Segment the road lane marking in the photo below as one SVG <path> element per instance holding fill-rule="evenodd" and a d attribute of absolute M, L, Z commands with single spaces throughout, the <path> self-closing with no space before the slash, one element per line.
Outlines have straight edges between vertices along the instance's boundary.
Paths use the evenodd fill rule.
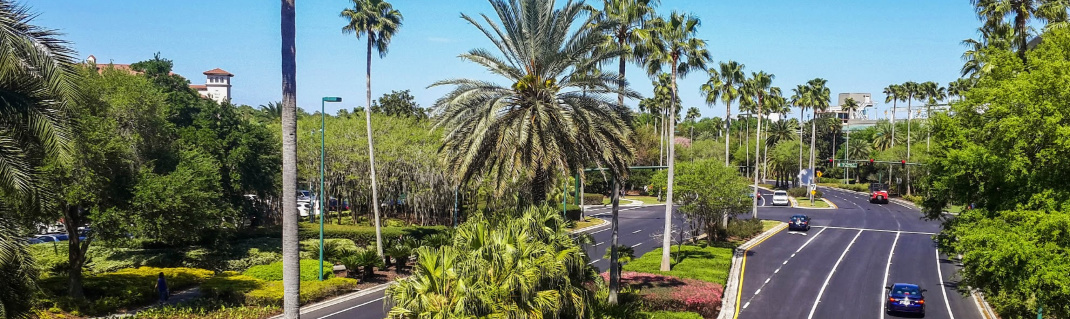
<path fill-rule="evenodd" d="M 818 305 L 822 296 L 838 266 L 842 261 L 852 245 L 856 242 L 856 240 L 862 232 L 860 229 L 856 234 L 852 240 L 842 253 L 834 265 L 829 274 L 826 278 L 817 296 L 814 301 L 814 303 L 807 318 L 812 319 L 816 311 Z"/>
<path fill-rule="evenodd" d="M 915 234 L 932 235 L 936 235 L 936 233 L 928 232 L 911 231 L 893 230 L 878 229 L 862 228 L 849 227 L 829 226 L 811 226 L 813 227 L 827 229 L 857 230 L 864 231 L 872 231 L 881 232 L 898 233 Z"/>
<path fill-rule="evenodd" d="M 744 304 L 743 308 L 745 309 L 746 308 L 749 306 L 750 302 L 746 302 L 748 303 Z"/>
<path fill-rule="evenodd" d="M 636 244 L 631 246 L 633 248 L 643 244 L 644 243 L 640 243 Z"/>
<path fill-rule="evenodd" d="M 606 231 L 612 229 L 610 228 L 607 228 L 597 231 L 589 233 L 590 234 L 592 235 L 595 234 Z"/>
<path fill-rule="evenodd" d="M 320 318 L 326 318 L 357 308 L 373 303 L 379 301 L 383 300 L 385 297 L 380 297 L 378 298 L 370 301 L 348 308 L 342 310 L 334 313 L 332 313 L 322 317 Z"/>
<path fill-rule="evenodd" d="M 783 262 L 781 266 L 774 271 L 774 275 L 778 274 L 782 267 L 788 263 L 801 249 L 805 247 L 812 241 L 818 237 L 825 229 L 821 229 L 814 237 L 812 237 L 806 242 L 790 257 Z M 771 276 L 765 280 L 765 281 L 756 291 L 754 295 L 756 295 L 769 283 L 773 276 Z M 739 294 L 737 294 L 737 299 L 736 304 L 740 304 L 740 300 L 738 298 L 742 293 L 742 274 L 741 272 L 740 289 Z M 753 296 L 748 300 L 748 304 L 755 297 Z M 735 315 L 738 318 L 738 309 Z M 746 256 L 744 254 L 744 262 Z M 745 266 L 745 261 L 743 264 L 744 268 Z M 741 270 L 745 270 L 745 268 Z"/>
<path fill-rule="evenodd" d="M 947 308 L 950 319 L 955 319 L 950 306 L 948 299 L 946 290 L 943 284 L 944 279 L 942 275 L 942 270 L 941 272 L 940 265 L 939 251 L 940 250 L 936 249 L 936 261 L 938 274 L 940 283 L 939 287 L 943 295 L 943 299 Z"/>
<path fill-rule="evenodd" d="M 599 242 L 595 244 L 595 246 L 599 246 L 605 243 L 606 242 Z"/>
<path fill-rule="evenodd" d="M 756 295 L 760 293 L 761 289 L 757 289 L 759 290 L 755 291 L 754 295 Z"/>
<path fill-rule="evenodd" d="M 747 254 L 751 248 L 759 246 L 763 242 L 768 239 L 776 235 L 775 233 L 762 239 L 743 252 L 743 254 L 739 278 L 739 287 L 736 296 L 736 304 L 738 305 L 740 302 L 742 294 L 745 273 L 746 267 Z M 738 319 L 738 316 L 741 309 L 736 307 L 733 319 Z M 777 232 L 781 231 L 785 228 L 781 228 Z"/>
<path fill-rule="evenodd" d="M 601 261 L 601 259 L 597 259 L 595 260 L 594 260 L 588 263 L 588 265 L 594 264 L 595 263 L 599 261 Z"/>
<path fill-rule="evenodd" d="M 900 236 L 900 233 L 897 233 L 889 254 L 888 255 L 888 261 L 886 267 L 883 283 L 881 287 L 880 306 L 879 308 L 881 312 L 880 317 L 884 318 L 886 314 L 884 313 L 885 301 L 885 287 L 887 287 L 889 272 L 890 274 L 890 266 L 892 261 L 892 257 L 898 240 Z"/>
<path fill-rule="evenodd" d="M 634 234 L 638 233 L 642 231 L 642 229 L 638 229 L 640 230 L 633 231 L 632 234 Z"/>

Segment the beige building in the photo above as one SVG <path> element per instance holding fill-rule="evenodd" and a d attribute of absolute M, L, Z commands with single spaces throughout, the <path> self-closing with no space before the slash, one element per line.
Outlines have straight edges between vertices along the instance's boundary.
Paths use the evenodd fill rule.
<path fill-rule="evenodd" d="M 202 85 L 192 84 L 188 86 L 195 90 L 202 96 L 213 100 L 219 103 L 229 102 L 231 98 L 231 79 L 234 75 L 220 68 L 216 68 L 202 73 L 206 76 L 206 83 Z M 131 69 L 129 64 L 118 64 L 114 63 L 102 64 L 97 64 L 97 59 L 91 54 L 86 60 L 87 63 L 96 65 L 98 72 L 108 65 L 118 70 L 123 70 L 132 73 L 136 73 Z"/>

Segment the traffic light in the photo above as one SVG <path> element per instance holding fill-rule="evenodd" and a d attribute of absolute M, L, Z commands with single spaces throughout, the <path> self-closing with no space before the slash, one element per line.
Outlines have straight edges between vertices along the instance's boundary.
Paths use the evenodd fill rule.
<path fill-rule="evenodd" d="M 871 167 L 874 163 L 874 159 L 870 158 L 869 161 L 869 165 L 871 165 Z"/>
<path fill-rule="evenodd" d="M 829 160 L 828 158 L 828 164 L 831 166 L 833 164 L 834 160 L 830 158 Z"/>
<path fill-rule="evenodd" d="M 901 160 L 901 166 L 904 167 L 906 166 L 906 160 Z"/>

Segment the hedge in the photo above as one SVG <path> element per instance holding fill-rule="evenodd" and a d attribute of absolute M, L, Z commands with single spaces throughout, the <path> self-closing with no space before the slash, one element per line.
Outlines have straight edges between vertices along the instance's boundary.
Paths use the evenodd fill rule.
<path fill-rule="evenodd" d="M 278 306 L 282 304 L 283 292 L 283 286 L 282 281 L 264 281 L 250 276 L 242 275 L 224 274 L 210 279 L 201 286 L 201 290 L 205 297 L 223 301 L 247 305 Z M 300 301 L 303 304 L 316 301 L 353 290 L 358 285 L 358 280 L 347 278 L 337 278 L 333 277 L 322 281 L 312 280 L 308 281 L 302 280 L 301 284 Z"/>
<path fill-rule="evenodd" d="M 271 264 L 251 267 L 243 273 L 243 275 L 266 281 L 279 281 L 283 280 L 283 262 L 279 261 Z M 316 281 L 319 277 L 319 272 L 318 268 L 319 264 L 318 260 L 305 259 L 300 261 L 300 277 L 302 281 Z M 333 275 L 333 265 L 325 262 L 323 269 L 324 279 Z"/>
<path fill-rule="evenodd" d="M 582 201 L 584 205 L 602 205 L 605 196 L 601 194 L 596 194 L 584 193 L 583 195 L 583 199 Z"/>
<path fill-rule="evenodd" d="M 351 240 L 358 246 L 366 246 L 374 244 L 376 236 L 374 226 L 338 225 L 324 225 L 324 238 L 342 238 Z M 404 236 L 407 236 L 419 239 L 435 234 L 444 232 L 448 229 L 444 226 L 414 226 L 410 227 L 382 227 L 382 234 L 384 242 L 394 241 Z M 301 228 L 299 233 L 302 240 L 319 238 L 319 226 L 306 223 L 302 223 Z"/>
<path fill-rule="evenodd" d="M 42 279 L 39 283 L 46 296 L 54 306 L 68 311 L 75 310 L 87 315 L 110 314 L 122 309 L 126 309 L 150 303 L 158 299 L 158 294 L 154 288 L 159 274 L 163 273 L 172 292 L 192 287 L 205 282 L 215 274 L 209 270 L 190 268 L 164 268 L 142 267 L 134 269 L 124 269 L 113 272 L 94 275 L 88 273 L 83 279 L 83 284 L 86 300 L 82 301 L 74 300 L 67 296 L 68 278 L 64 276 L 50 277 Z"/>

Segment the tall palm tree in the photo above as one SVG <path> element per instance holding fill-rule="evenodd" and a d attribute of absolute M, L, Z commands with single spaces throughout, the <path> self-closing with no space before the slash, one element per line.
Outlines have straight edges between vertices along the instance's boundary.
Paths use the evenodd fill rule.
<path fill-rule="evenodd" d="M 438 100 L 433 107 L 435 125 L 446 129 L 440 152 L 443 162 L 459 176 L 458 182 L 462 184 L 475 177 L 491 174 L 500 183 L 516 179 L 530 181 L 530 193 L 536 204 L 545 202 L 551 175 L 559 171 L 576 172 L 591 163 L 606 167 L 616 176 L 624 178 L 632 151 L 629 141 L 631 114 L 627 108 L 606 99 L 606 95 L 620 92 L 616 73 L 606 72 L 599 78 L 577 76 L 587 65 L 575 65 L 574 61 L 600 61 L 617 58 L 617 51 L 605 51 L 596 59 L 583 58 L 602 44 L 603 30 L 597 29 L 594 16 L 583 17 L 588 13 L 582 4 L 569 1 L 556 10 L 554 4 L 533 0 L 506 1 L 490 0 L 500 22 L 495 22 L 484 14 L 485 25 L 463 13 L 463 18 L 486 35 L 503 56 L 497 56 L 487 50 L 475 49 L 461 55 L 462 59 L 474 62 L 511 83 L 508 87 L 488 81 L 469 79 L 454 79 L 439 81 L 430 86 L 453 86 L 453 90 Z M 639 97 L 634 91 L 624 90 L 628 98 Z"/>
<path fill-rule="evenodd" d="M 801 126 L 804 119 L 804 113 L 809 107 L 811 103 L 809 94 L 808 93 L 808 86 L 804 85 L 797 85 L 796 88 L 792 89 L 793 94 L 791 97 L 791 104 L 799 108 L 800 112 L 799 122 Z M 802 165 L 803 161 L 802 154 L 803 154 L 802 131 L 801 127 L 799 131 L 800 136 L 799 151 L 799 171 L 801 172 L 803 169 Z"/>
<path fill-rule="evenodd" d="M 754 172 L 754 191 L 757 191 L 759 180 L 760 172 L 758 168 L 761 166 L 761 151 L 762 137 L 761 139 L 763 117 L 763 107 L 768 97 L 772 95 L 780 95 L 779 88 L 772 86 L 772 81 L 776 76 L 760 71 L 758 72 L 753 72 L 750 78 L 746 80 L 743 86 L 741 96 L 746 99 L 753 99 L 756 109 L 757 121 L 756 137 L 755 148 L 756 148 L 754 164 L 756 168 Z M 752 196 L 752 210 L 753 218 L 757 218 L 757 196 Z"/>
<path fill-rule="evenodd" d="M 351 0 L 354 7 L 345 9 L 339 15 L 347 20 L 347 24 L 341 29 L 344 34 L 354 33 L 357 38 L 365 37 L 367 45 L 366 64 L 366 86 L 367 110 L 371 109 L 372 102 L 371 83 L 371 67 L 373 46 L 381 59 L 387 54 L 389 45 L 393 36 L 401 26 L 403 18 L 400 12 L 394 9 L 391 4 L 383 0 Z M 382 235 L 378 201 L 374 146 L 372 135 L 371 120 L 371 111 L 365 112 L 367 137 L 369 150 L 369 164 L 370 182 L 372 197 L 372 206 L 375 220 L 377 253 L 382 257 L 383 253 Z"/>
<path fill-rule="evenodd" d="M 926 117 L 928 124 L 926 125 L 932 125 L 929 121 L 932 113 L 931 111 L 933 106 L 947 98 L 947 89 L 932 81 L 924 82 L 921 87 L 927 100 L 926 105 Z M 930 149 L 931 135 L 931 128 L 927 129 L 926 147 L 927 153 Z"/>
<path fill-rule="evenodd" d="M 687 110 L 684 120 L 693 123 L 699 118 L 701 117 L 701 113 L 698 108 L 693 107 L 689 107 Z"/>
<path fill-rule="evenodd" d="M 904 94 L 902 85 L 896 84 L 891 84 L 884 88 L 883 92 L 886 96 L 885 103 L 889 102 L 893 103 L 893 107 L 891 111 L 890 121 L 892 126 L 895 127 L 895 118 L 897 107 L 897 102 L 903 99 Z M 890 147 L 895 147 L 895 135 L 894 137 L 895 130 L 891 130 L 891 135 L 889 138 L 890 143 Z"/>
<path fill-rule="evenodd" d="M 894 138 L 895 127 L 891 123 L 882 121 L 877 123 L 873 141 L 873 148 L 882 152 L 894 147 L 895 142 Z"/>
<path fill-rule="evenodd" d="M 730 165 L 730 138 L 727 134 L 730 130 L 731 104 L 739 98 L 738 90 L 745 77 L 744 69 L 745 65 L 732 60 L 725 62 L 719 62 L 719 69 L 712 68 L 708 70 L 709 80 L 705 84 L 700 87 L 700 91 L 706 96 L 706 101 L 707 105 L 712 106 L 719 100 L 726 104 L 725 129 L 725 166 Z"/>
<path fill-rule="evenodd" d="M 907 161 L 911 161 L 911 151 L 912 139 L 911 135 L 912 119 L 912 101 L 925 94 L 920 84 L 912 81 L 907 81 L 902 86 L 908 104 L 907 115 L 907 136 L 906 140 L 907 146 Z M 911 195 L 910 173 L 909 169 L 905 171 L 906 177 L 906 194 Z"/>
<path fill-rule="evenodd" d="M 857 112 L 860 106 L 859 104 L 855 99 L 848 97 L 841 106 L 841 110 L 849 113 L 848 119 L 850 118 L 850 114 L 853 114 Z M 847 138 L 847 149 L 845 150 L 845 154 L 848 159 L 851 158 L 850 153 L 850 138 L 849 136 L 850 132 L 850 128 L 849 130 L 845 124 L 844 128 L 846 132 Z M 832 155 L 835 156 L 835 151 Z"/>
<path fill-rule="evenodd" d="M 265 104 L 260 105 L 260 114 L 265 118 L 269 120 L 279 119 L 282 115 L 282 111 L 281 102 L 272 101 Z"/>
<path fill-rule="evenodd" d="M 295 0 L 282 0 L 281 5 L 282 97 L 282 169 L 283 187 L 282 191 L 283 215 L 283 236 L 282 240 L 284 292 L 283 299 L 284 317 L 288 319 L 300 318 L 300 281 L 298 219 L 296 196 L 297 192 L 297 128 L 295 32 Z"/>
<path fill-rule="evenodd" d="M 634 50 L 635 46 L 645 46 L 644 40 L 637 36 L 635 30 L 643 27 L 645 23 L 653 17 L 658 0 L 603 0 L 603 9 L 598 19 L 600 24 L 609 24 L 603 28 L 611 37 L 611 48 L 619 50 L 618 62 L 617 97 L 617 105 L 624 105 L 624 99 L 626 95 L 626 66 L 628 62 L 641 64 L 645 58 L 641 51 Z M 609 302 L 614 305 L 617 300 L 619 277 L 618 260 L 619 256 L 616 250 L 618 239 L 618 225 L 619 207 L 618 196 L 613 196 L 614 200 L 612 204 L 611 235 L 610 284 Z M 613 176 L 615 185 L 620 185 L 621 181 L 618 176 Z"/>
<path fill-rule="evenodd" d="M 69 131 L 66 124 L 66 104 L 75 99 L 77 73 L 74 67 L 73 51 L 56 30 L 47 29 L 31 24 L 35 14 L 28 12 L 27 8 L 8 1 L 0 1 L 0 51 L 4 52 L 0 65 L 0 140 L 0 189 L 25 196 L 34 191 L 33 175 L 35 168 L 32 150 L 45 150 L 43 156 L 68 158 L 68 142 Z"/>
<path fill-rule="evenodd" d="M 1045 30 L 1055 26 L 1067 26 L 1069 19 L 1067 11 L 1070 4 L 1065 1 L 1057 0 L 971 0 L 977 14 L 986 26 L 991 26 L 1004 24 L 1007 17 L 1013 16 L 1011 28 L 1013 35 L 1013 46 L 1021 59 L 1025 61 L 1025 53 L 1028 49 L 1028 42 L 1031 35 L 1030 20 L 1039 20 L 1045 24 Z"/>
<path fill-rule="evenodd" d="M 687 14 L 673 11 L 667 19 L 658 18 L 651 21 L 651 27 L 640 32 L 641 37 L 649 40 L 650 45 L 646 48 L 649 53 L 646 66 L 649 75 L 659 74 L 664 66 L 668 65 L 671 69 L 673 97 L 677 96 L 676 80 L 695 70 L 703 70 L 710 59 L 705 41 L 696 37 L 698 28 L 701 23 L 697 17 Z M 663 250 L 661 266 L 661 271 L 668 271 L 670 267 L 671 223 L 673 200 L 674 162 L 674 144 L 670 138 L 668 150 L 668 183 L 666 200 L 665 223 L 663 235 Z M 676 115 L 674 111 L 667 122 L 675 126 Z M 675 109 L 676 98 L 673 98 L 671 111 Z M 672 134 L 672 126 L 668 131 Z"/>
<path fill-rule="evenodd" d="M 813 112 L 813 117 L 811 121 L 812 126 L 812 130 L 810 152 L 810 171 L 814 172 L 815 152 L 815 145 L 817 126 L 817 113 L 820 112 L 824 113 L 828 109 L 830 102 L 830 89 L 826 87 L 827 80 L 820 78 L 811 79 L 807 84 L 807 94 L 809 94 L 810 107 Z"/>

